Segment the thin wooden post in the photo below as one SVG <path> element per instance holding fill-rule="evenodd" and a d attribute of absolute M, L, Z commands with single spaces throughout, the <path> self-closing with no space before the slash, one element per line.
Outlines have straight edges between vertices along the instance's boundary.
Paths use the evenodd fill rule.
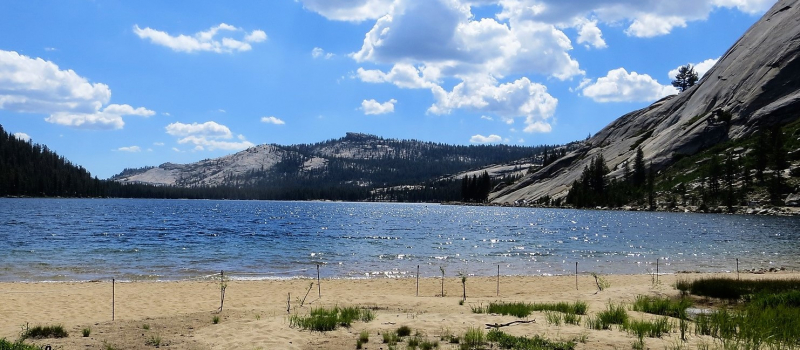
<path fill-rule="evenodd" d="M 287 300 L 287 314 L 290 314 L 290 307 L 291 293 L 288 293 Z"/>
<path fill-rule="evenodd" d="M 740 259 L 736 258 L 736 264 L 737 276 L 737 280 L 739 280 L 739 260 Z"/>
<path fill-rule="evenodd" d="M 112 278 L 112 321 L 116 320 L 115 319 L 115 280 L 116 279 Z"/>
<path fill-rule="evenodd" d="M 657 262 L 656 279 L 656 283 L 658 283 L 659 279 L 659 262 L 660 258 L 657 258 Z"/>
<path fill-rule="evenodd" d="M 417 268 L 416 281 L 416 295 L 418 298 L 419 294 L 419 275 L 420 267 L 418 264 Z"/>
<path fill-rule="evenodd" d="M 500 265 L 498 265 L 497 272 L 497 292 L 496 290 L 497 296 L 499 296 L 499 292 L 500 276 Z"/>
<path fill-rule="evenodd" d="M 578 262 L 576 262 L 575 265 L 575 270 L 576 286 L 576 290 L 578 290 Z"/>
<path fill-rule="evenodd" d="M 320 266 L 321 265 L 317 264 L 317 270 L 318 288 L 318 296 L 321 297 L 321 292 L 320 275 Z"/>

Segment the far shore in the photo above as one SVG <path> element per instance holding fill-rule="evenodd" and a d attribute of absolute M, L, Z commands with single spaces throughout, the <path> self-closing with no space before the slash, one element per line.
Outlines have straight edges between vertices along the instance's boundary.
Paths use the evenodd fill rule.
<path fill-rule="evenodd" d="M 589 303 L 589 316 L 604 309 L 607 303 L 631 303 L 638 295 L 679 296 L 674 286 L 676 280 L 718 276 L 737 278 L 737 273 L 677 273 L 656 276 L 650 274 L 601 276 L 611 286 L 599 292 L 594 276 L 505 276 L 495 277 L 467 277 L 465 286 L 459 277 L 446 277 L 443 298 L 441 278 L 423 278 L 419 280 L 419 295 L 416 278 L 323 279 L 319 285 L 315 279 L 251 281 L 229 281 L 226 288 L 223 311 L 216 313 L 220 305 L 220 281 L 132 282 L 128 283 L 94 282 L 31 283 L 23 282 L 0 282 L 0 337 L 15 341 L 24 325 L 63 325 L 69 333 L 68 338 L 33 341 L 39 345 L 50 344 L 53 349 L 99 349 L 109 345 L 115 349 L 153 349 L 147 342 L 157 339 L 170 349 L 354 349 L 359 333 L 366 330 L 371 336 L 364 349 L 386 349 L 379 335 L 405 324 L 431 340 L 438 340 L 441 333 L 463 334 L 468 328 L 515 321 L 516 317 L 473 313 L 470 308 L 496 301 L 551 302 L 580 300 Z M 634 337 L 618 330 L 598 331 L 575 325 L 548 325 L 543 313 L 535 313 L 528 319 L 536 321 L 502 328 L 505 333 L 521 336 L 541 335 L 554 340 L 584 339 L 586 343 L 578 342 L 576 349 L 629 349 Z M 290 327 L 288 314 L 306 315 L 313 307 L 359 306 L 373 309 L 377 318 L 367 323 L 357 322 L 351 327 L 323 333 L 305 331 Z M 742 279 L 781 278 L 800 278 L 800 272 L 740 273 Z M 660 349 L 675 343 L 679 336 L 673 333 L 660 339 L 647 339 L 648 348 Z M 712 341 L 704 336 L 691 336 L 687 348 Z M 638 319 L 651 316 L 630 311 L 631 316 Z M 456 349 L 453 345 L 442 342 L 440 349 Z M 466 302 L 460 306 L 464 285 L 466 289 Z M 81 335 L 83 328 L 91 330 L 88 338 Z M 212 322 L 215 316 L 219 316 L 219 324 Z"/>

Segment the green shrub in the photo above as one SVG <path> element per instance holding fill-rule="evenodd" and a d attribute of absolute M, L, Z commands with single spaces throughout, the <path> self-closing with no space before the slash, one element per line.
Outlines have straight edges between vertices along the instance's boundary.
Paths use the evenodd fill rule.
<path fill-rule="evenodd" d="M 91 333 L 91 329 L 87 327 L 82 329 L 82 333 L 83 337 L 89 337 Z"/>
<path fill-rule="evenodd" d="M 396 334 L 400 337 L 405 337 L 411 335 L 411 329 L 409 326 L 405 326 L 405 325 L 400 327 L 396 330 Z"/>

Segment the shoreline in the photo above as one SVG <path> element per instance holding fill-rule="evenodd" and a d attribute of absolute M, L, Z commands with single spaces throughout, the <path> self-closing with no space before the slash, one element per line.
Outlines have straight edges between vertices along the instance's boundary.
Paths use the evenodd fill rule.
<path fill-rule="evenodd" d="M 481 327 L 486 323 L 506 323 L 517 319 L 513 317 L 472 313 L 470 309 L 494 301 L 551 302 L 580 300 L 589 303 L 589 316 L 604 309 L 608 302 L 629 304 L 639 295 L 677 296 L 678 292 L 673 286 L 676 280 L 716 276 L 738 277 L 736 273 L 661 273 L 657 284 L 652 274 L 618 275 L 602 275 L 611 286 L 599 293 L 592 275 L 566 276 L 500 276 L 499 285 L 496 277 L 466 277 L 466 303 L 459 305 L 464 287 L 459 277 L 446 277 L 443 281 L 435 277 L 420 278 L 418 297 L 416 278 L 322 279 L 318 285 L 315 279 L 252 281 L 227 281 L 223 313 L 216 313 L 220 303 L 219 281 L 141 281 L 113 284 L 109 281 L 48 283 L 44 282 L 0 282 L 0 314 L 4 315 L 4 321 L 0 326 L 0 337 L 14 341 L 23 325 L 62 325 L 70 334 L 68 338 L 33 341 L 39 345 L 50 344 L 55 348 L 70 349 L 99 348 L 108 343 L 118 349 L 149 349 L 145 344 L 148 337 L 157 336 L 172 349 L 284 348 L 291 349 L 353 349 L 358 333 L 364 330 L 372 334 L 367 349 L 377 349 L 382 345 L 378 334 L 405 324 L 433 339 L 446 329 L 461 335 L 468 327 Z M 622 331 L 594 331 L 582 326 L 553 326 L 546 323 L 544 313 L 535 313 L 529 317 L 537 322 L 504 328 L 509 334 L 530 336 L 539 334 L 555 340 L 586 335 L 587 343 L 578 343 L 577 349 L 602 349 L 629 348 L 633 337 Z M 359 306 L 373 309 L 377 318 L 369 323 L 357 322 L 351 327 L 324 333 L 304 331 L 290 327 L 288 320 L 287 300 L 292 314 L 306 315 L 312 308 Z M 781 278 L 800 278 L 800 273 L 786 271 L 766 274 L 740 273 L 742 279 Z M 673 333 L 661 339 L 647 339 L 650 348 L 662 348 L 677 339 Z M 83 328 L 91 328 L 90 337 L 80 337 Z M 636 320 L 648 316 L 631 312 Z M 218 325 L 212 322 L 213 316 L 221 317 Z M 441 349 L 450 349 L 449 344 L 443 343 Z M 697 335 L 691 342 L 703 341 Z"/>

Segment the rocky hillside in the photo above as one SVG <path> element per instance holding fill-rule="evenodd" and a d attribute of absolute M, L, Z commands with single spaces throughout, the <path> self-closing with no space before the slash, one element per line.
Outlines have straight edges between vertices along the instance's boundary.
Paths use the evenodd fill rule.
<path fill-rule="evenodd" d="M 516 183 L 489 195 L 493 203 L 517 203 L 534 201 L 543 197 L 564 198 L 573 182 L 581 176 L 582 169 L 588 165 L 593 157 L 602 155 L 611 171 L 608 178 L 622 177 L 622 164 L 626 161 L 633 165 L 637 147 L 641 147 L 646 163 L 656 171 L 666 170 L 680 160 L 695 155 L 723 142 L 750 137 L 775 125 L 786 125 L 800 117 L 800 0 L 781 0 L 744 34 L 705 75 L 698 84 L 680 94 L 665 98 L 646 108 L 624 115 L 587 140 L 583 146 L 533 174 L 528 175 Z"/>
<path fill-rule="evenodd" d="M 530 166 L 544 147 L 522 147 L 502 145 L 472 146 L 457 146 L 411 140 L 397 140 L 356 133 L 348 133 L 345 137 L 318 143 L 286 146 L 274 145 L 261 145 L 230 155 L 189 164 L 166 163 L 159 166 L 125 170 L 110 179 L 123 183 L 138 183 L 186 187 L 245 186 L 281 186 L 326 187 L 343 185 L 367 188 L 404 185 L 413 185 L 436 179 L 447 179 L 454 175 L 496 164 L 507 164 L 524 159 L 516 165 L 517 172 Z M 497 177 L 514 172 L 512 167 L 496 173 Z"/>

